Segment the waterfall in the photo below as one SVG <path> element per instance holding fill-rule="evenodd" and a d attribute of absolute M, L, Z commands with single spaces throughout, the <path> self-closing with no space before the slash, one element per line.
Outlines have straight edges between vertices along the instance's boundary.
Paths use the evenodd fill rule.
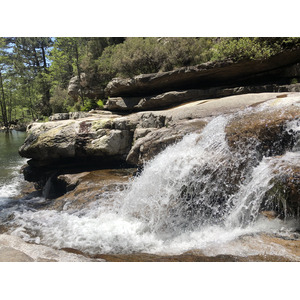
<path fill-rule="evenodd" d="M 275 208 L 266 195 L 274 185 L 274 179 L 283 172 L 285 163 L 300 165 L 299 138 L 300 127 L 297 121 L 288 122 L 285 129 L 295 137 L 294 149 L 280 156 L 260 157 L 255 147 L 249 146 L 246 155 L 230 148 L 226 138 L 226 125 L 236 115 L 216 116 L 206 125 L 201 134 L 189 134 L 176 144 L 170 146 L 146 164 L 142 173 L 131 181 L 123 191 L 116 190 L 102 196 L 99 200 L 80 211 L 64 211 L 60 212 L 43 210 L 15 212 L 14 224 L 18 227 L 12 233 L 20 236 L 26 240 L 58 247 L 70 247 L 91 253 L 128 253 L 137 252 L 160 253 L 180 253 L 192 249 L 204 249 L 210 246 L 229 242 L 241 236 L 261 232 L 275 232 L 292 229 L 295 223 L 280 219 L 270 220 L 260 214 L 262 207 Z M 285 202 L 281 202 L 282 207 L 286 216 Z M 107 197 L 106 202 L 110 205 L 103 205 L 103 197 Z M 247 114 L 248 110 L 241 113 Z"/>

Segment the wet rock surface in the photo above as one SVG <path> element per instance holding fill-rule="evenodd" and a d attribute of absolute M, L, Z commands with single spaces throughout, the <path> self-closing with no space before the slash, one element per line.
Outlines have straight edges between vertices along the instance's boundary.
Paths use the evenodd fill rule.
<path fill-rule="evenodd" d="M 123 184 L 125 184 L 132 177 L 136 170 L 135 168 L 131 169 L 107 169 L 75 174 L 70 174 L 62 175 L 61 177 L 67 178 L 67 181 L 75 185 L 72 189 L 62 196 L 49 203 L 47 209 L 54 209 L 58 211 L 69 209 L 74 209 L 78 210 L 85 208 L 90 204 L 101 198 L 100 196 L 111 191 L 124 188 Z M 109 205 L 113 204 L 113 199 L 108 198 L 106 202 L 101 205 Z"/>
<path fill-rule="evenodd" d="M 285 107 L 281 109 L 277 109 L 271 106 L 268 111 L 255 112 L 239 116 L 233 119 L 226 128 L 226 131 L 228 143 L 231 148 L 238 148 L 243 151 L 251 151 L 252 149 L 251 143 L 262 156 L 273 156 L 282 154 L 283 152 L 292 148 L 294 139 L 292 134 L 286 131 L 287 122 L 293 120 L 298 119 L 300 114 L 300 106 L 293 106 Z"/>
<path fill-rule="evenodd" d="M 271 105 L 269 110 L 259 111 L 254 113 L 242 114 L 231 120 L 226 128 L 226 135 L 229 147 L 234 151 L 247 158 L 244 163 L 240 166 L 244 170 L 248 165 L 257 164 L 261 161 L 263 157 L 268 157 L 273 167 L 274 171 L 273 177 L 271 181 L 272 187 L 266 194 L 261 210 L 273 211 L 278 217 L 283 218 L 290 216 L 296 217 L 299 216 L 300 199 L 299 170 L 298 166 L 293 165 L 293 151 L 297 150 L 296 147 L 297 135 L 293 130 L 288 128 L 288 124 L 292 121 L 298 123 L 300 114 L 300 106 L 296 105 L 291 105 L 278 109 Z M 289 159 L 282 156 L 288 151 L 291 152 Z M 273 101 L 276 106 L 276 102 L 285 97 Z"/>
<path fill-rule="evenodd" d="M 87 257 L 80 253 L 72 253 L 62 250 L 57 250 L 47 246 L 31 244 L 24 242 L 21 238 L 5 234 L 0 234 L 0 262 L 92 262 L 90 261 L 97 262 L 105 261 L 102 259 L 95 259 Z"/>
<path fill-rule="evenodd" d="M 291 161 L 289 162 L 285 162 L 280 165 L 280 169 L 277 171 L 275 177 L 271 180 L 272 186 L 267 192 L 266 195 L 266 199 L 264 205 L 273 211 L 276 216 L 282 218 L 290 217 L 299 218 L 300 212 L 300 170 L 299 166 L 293 165 Z"/>

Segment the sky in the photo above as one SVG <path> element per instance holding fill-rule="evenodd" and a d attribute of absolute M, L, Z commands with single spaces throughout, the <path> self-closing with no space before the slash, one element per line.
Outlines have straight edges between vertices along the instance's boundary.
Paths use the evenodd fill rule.
<path fill-rule="evenodd" d="M 136 0 L 127 0 L 99 1 L 85 0 L 84 2 L 55 0 L 44 2 L 42 6 L 40 1 L 34 0 L 23 1 L 15 0 L 1 3 L 0 31 L 2 36 L 299 36 L 299 15 L 295 0 L 276 1 L 264 0 L 241 1 L 235 0 L 212 0 L 208 1 L 194 0 L 179 1 L 175 0 L 154 0 L 143 2 Z"/>

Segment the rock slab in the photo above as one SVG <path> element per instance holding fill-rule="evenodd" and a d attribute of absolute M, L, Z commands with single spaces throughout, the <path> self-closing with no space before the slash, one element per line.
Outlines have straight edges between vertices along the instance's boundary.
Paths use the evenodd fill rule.
<path fill-rule="evenodd" d="M 291 78 L 300 76 L 300 70 L 299 66 L 300 58 L 300 49 L 295 49 L 282 52 L 267 59 L 263 60 L 246 61 L 234 62 L 230 60 L 225 61 L 209 62 L 194 66 L 180 68 L 173 71 L 139 75 L 132 78 L 122 79 L 124 78 L 115 78 L 109 82 L 105 90 L 106 96 L 112 97 L 125 96 L 144 96 L 162 93 L 164 92 L 191 89 L 203 89 L 209 87 L 227 85 L 232 86 L 232 84 L 238 85 L 261 84 L 280 82 L 284 79 L 289 81 Z"/>

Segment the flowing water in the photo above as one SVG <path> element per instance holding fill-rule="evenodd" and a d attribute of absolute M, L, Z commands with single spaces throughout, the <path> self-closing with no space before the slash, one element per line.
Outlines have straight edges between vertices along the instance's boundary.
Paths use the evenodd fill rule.
<path fill-rule="evenodd" d="M 299 256 L 292 254 L 282 246 L 274 243 L 267 244 L 260 238 L 261 234 L 288 237 L 296 232 L 298 222 L 296 217 L 281 219 L 268 219 L 260 214 L 261 205 L 266 201 L 265 196 L 267 191 L 271 189 L 273 184 L 272 180 L 285 164 L 300 165 L 299 144 L 296 140 L 295 147 L 284 155 L 259 159 L 255 150 L 250 149 L 246 157 L 232 151 L 228 145 L 225 136 L 225 128 L 233 115 L 216 117 L 209 122 L 201 134 L 191 134 L 186 136 L 177 144 L 170 146 L 145 165 L 143 172 L 128 183 L 124 189 L 116 189 L 101 195 L 98 200 L 79 210 L 65 208 L 63 211 L 45 210 L 36 210 L 25 206 L 14 210 L 14 219 L 10 221 L 13 227 L 9 233 L 21 237 L 26 241 L 58 248 L 74 248 L 89 254 L 111 254 L 148 253 L 166 255 L 183 253 L 190 250 L 200 250 L 207 255 L 227 254 L 245 256 L 266 254 L 290 257 L 294 260 L 299 260 Z M 15 157 L 12 161 L 10 175 L 1 175 L 0 196 L 3 202 L 14 193 L 14 170 L 21 160 Z M 287 122 L 287 130 L 297 137 L 300 130 L 299 121 Z M 255 109 L 264 109 L 263 105 Z M 258 236 L 253 241 L 253 236 Z"/>
<path fill-rule="evenodd" d="M 26 160 L 20 157 L 18 153 L 18 149 L 24 141 L 26 136 L 26 132 L 13 131 L 8 132 L 0 132 L 0 205 L 10 200 L 11 197 L 16 196 L 19 192 L 20 183 L 22 180 L 22 176 L 20 173 L 20 166 L 26 162 Z"/>

